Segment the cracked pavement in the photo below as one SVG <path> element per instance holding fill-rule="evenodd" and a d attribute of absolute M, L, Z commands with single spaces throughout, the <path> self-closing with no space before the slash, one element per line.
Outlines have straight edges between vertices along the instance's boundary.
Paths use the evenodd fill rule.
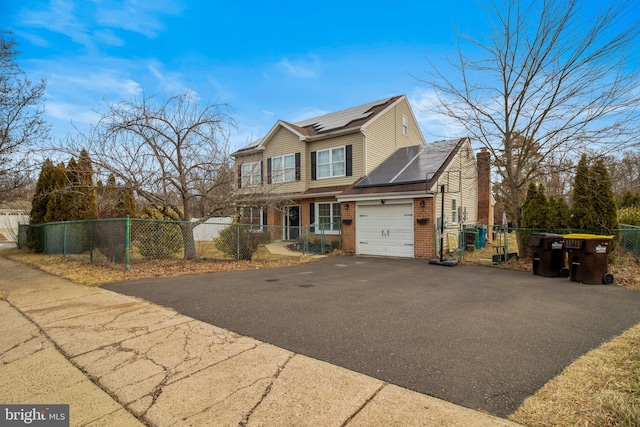
<path fill-rule="evenodd" d="M 422 425 L 507 426 L 513 423 L 405 389 L 359 373 L 286 350 L 188 317 L 170 309 L 98 288 L 85 287 L 0 257 L 0 321 L 5 331 L 0 337 L 0 403 L 70 403 L 71 425 L 222 425 L 247 426 L 296 425 L 366 426 L 373 425 Z"/>

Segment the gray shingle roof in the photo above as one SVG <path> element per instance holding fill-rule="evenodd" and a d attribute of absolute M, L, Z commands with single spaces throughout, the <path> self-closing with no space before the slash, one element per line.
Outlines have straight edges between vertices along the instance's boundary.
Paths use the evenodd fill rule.
<path fill-rule="evenodd" d="M 407 147 L 399 149 L 353 187 L 360 188 L 425 182 L 433 177 L 445 163 L 457 146 L 461 143 L 462 139 L 454 139 Z"/>

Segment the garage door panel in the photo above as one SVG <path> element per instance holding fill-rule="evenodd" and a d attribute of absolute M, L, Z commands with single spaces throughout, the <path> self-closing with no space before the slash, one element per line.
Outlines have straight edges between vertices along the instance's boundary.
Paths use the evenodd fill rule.
<path fill-rule="evenodd" d="M 406 204 L 358 206 L 357 234 L 358 254 L 406 257 L 414 257 L 413 242 L 414 238 L 413 227 L 413 206 L 411 202 Z"/>

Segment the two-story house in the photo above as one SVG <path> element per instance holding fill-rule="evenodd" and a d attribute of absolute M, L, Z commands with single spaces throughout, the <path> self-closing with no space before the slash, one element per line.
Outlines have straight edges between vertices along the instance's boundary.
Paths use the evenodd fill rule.
<path fill-rule="evenodd" d="M 264 137 L 233 153 L 237 171 L 237 184 L 242 222 L 258 225 L 280 226 L 271 228 L 272 238 L 286 240 L 298 239 L 301 227 L 311 226 L 312 233 L 322 233 L 325 237 L 340 236 L 343 249 L 351 254 L 380 255 L 429 258 L 435 255 L 434 237 L 435 223 L 440 215 L 436 210 L 439 196 L 434 188 L 446 179 L 448 185 L 446 199 L 448 223 L 455 231 L 462 220 L 475 221 L 477 198 L 477 168 L 468 138 L 426 144 L 406 96 L 392 97 L 295 123 L 279 120 Z"/>
<path fill-rule="evenodd" d="M 299 226 L 313 225 L 322 228 L 325 235 L 338 235 L 341 221 L 341 208 L 336 196 L 370 172 L 396 150 L 402 147 L 424 144 L 423 137 L 406 97 L 395 96 L 295 123 L 279 120 L 264 137 L 233 153 L 237 170 L 237 184 L 239 195 L 244 196 L 247 206 L 241 213 L 244 221 L 259 224 L 282 226 L 281 239 L 288 240 L 298 238 Z"/>

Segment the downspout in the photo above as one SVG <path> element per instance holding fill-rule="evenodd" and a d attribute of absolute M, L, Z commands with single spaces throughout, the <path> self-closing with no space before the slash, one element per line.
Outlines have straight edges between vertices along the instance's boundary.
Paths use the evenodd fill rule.
<path fill-rule="evenodd" d="M 364 176 L 368 175 L 368 165 L 367 144 L 367 138 L 365 132 L 365 131 L 361 126 L 360 131 L 363 137 L 363 155 L 364 159 L 363 166 L 364 166 L 363 175 Z"/>

